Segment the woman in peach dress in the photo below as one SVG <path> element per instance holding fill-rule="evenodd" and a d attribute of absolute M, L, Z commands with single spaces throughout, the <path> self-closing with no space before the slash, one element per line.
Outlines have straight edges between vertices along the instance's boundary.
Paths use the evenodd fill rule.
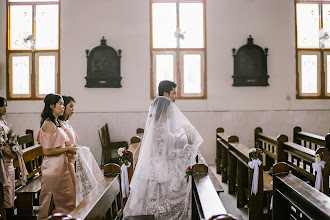
<path fill-rule="evenodd" d="M 64 105 L 65 109 L 63 115 L 59 117 L 63 129 L 67 135 L 69 139 L 69 141 L 65 142 L 66 146 L 76 146 L 77 140 L 78 142 L 78 137 L 76 133 L 72 127 L 69 123 L 68 119 L 73 115 L 75 102 L 74 98 L 70 96 L 62 96 L 62 97 L 64 101 Z M 69 167 L 69 171 L 73 182 L 74 190 L 74 195 L 76 196 L 76 186 L 75 165 L 75 159 L 76 159 L 74 154 L 68 154 L 68 158 L 69 164 L 68 162 Z M 75 199 L 76 202 L 76 197 Z"/>
<path fill-rule="evenodd" d="M 45 105 L 41 117 L 41 127 L 38 134 L 37 140 L 42 146 L 42 150 L 44 157 L 41 168 L 42 172 L 40 200 L 39 199 L 40 206 L 39 219 L 46 219 L 50 215 L 54 208 L 59 212 L 65 214 L 69 214 L 75 207 L 75 192 L 72 178 L 70 172 L 69 167 L 68 154 L 75 154 L 76 150 L 76 146 L 66 146 L 65 143 L 69 141 L 68 135 L 65 132 L 58 119 L 59 116 L 63 115 L 64 109 L 64 102 L 61 96 L 57 94 L 48 94 L 44 100 Z"/>
<path fill-rule="evenodd" d="M 3 186 L 3 207 L 6 211 L 6 215 L 7 219 L 11 219 L 11 217 L 13 217 L 14 212 L 13 205 L 14 207 L 15 187 L 15 173 L 13 163 L 13 158 L 17 157 L 13 152 L 12 153 L 8 144 L 4 144 L 2 151 L 3 158 L 1 162 L 1 166 L 5 165 L 2 168 L 4 177 Z M 6 114 L 7 104 L 6 98 L 0 97 L 0 128 L 4 133 L 4 139 L 7 139 L 6 134 L 8 134 L 9 128 L 9 124 L 8 126 L 7 122 L 2 119 L 2 116 Z"/>

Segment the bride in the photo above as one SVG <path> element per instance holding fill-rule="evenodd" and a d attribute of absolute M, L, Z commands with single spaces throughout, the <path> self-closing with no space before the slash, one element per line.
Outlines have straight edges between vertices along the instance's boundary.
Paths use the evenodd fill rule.
<path fill-rule="evenodd" d="M 154 215 L 156 219 L 161 219 L 172 220 L 182 219 L 186 220 L 191 218 L 191 182 L 187 183 L 185 176 L 185 172 L 188 167 L 194 164 L 199 145 L 203 142 L 202 138 L 194 127 L 171 100 L 163 95 L 153 100 L 150 107 L 146 124 L 145 133 L 142 141 L 141 150 L 139 157 L 130 186 L 131 190 L 124 212 L 124 216 L 149 215 Z"/>

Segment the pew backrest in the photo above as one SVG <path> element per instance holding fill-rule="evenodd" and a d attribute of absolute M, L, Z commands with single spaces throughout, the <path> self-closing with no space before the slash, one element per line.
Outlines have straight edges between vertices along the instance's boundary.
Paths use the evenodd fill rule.
<path fill-rule="evenodd" d="M 18 141 L 19 145 L 23 146 L 22 147 L 22 149 L 24 149 L 28 147 L 30 147 L 34 145 L 34 139 L 33 130 L 29 129 L 27 129 L 25 135 L 19 136 Z"/>
<path fill-rule="evenodd" d="M 314 134 L 307 132 L 303 132 L 301 128 L 302 127 L 295 127 L 293 131 L 293 142 L 300 145 L 312 150 L 316 151 L 319 147 L 325 147 L 329 149 L 330 151 L 330 133 L 325 136 L 322 136 Z"/>
<path fill-rule="evenodd" d="M 287 157 L 287 155 L 283 150 L 283 143 L 288 141 L 288 137 L 285 135 L 278 135 L 277 137 L 271 136 L 264 134 L 261 128 L 257 127 L 254 132 L 254 136 L 255 144 L 256 148 L 258 148 L 262 149 L 266 156 L 265 166 L 265 170 L 269 170 L 273 165 L 274 163 L 282 161 L 286 161 Z"/>

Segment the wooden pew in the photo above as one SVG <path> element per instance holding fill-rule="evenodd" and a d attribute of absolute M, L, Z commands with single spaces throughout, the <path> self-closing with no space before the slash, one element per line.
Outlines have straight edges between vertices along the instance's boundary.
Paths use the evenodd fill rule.
<path fill-rule="evenodd" d="M 283 151 L 287 156 L 285 160 L 279 162 L 285 162 L 289 164 L 295 169 L 291 172 L 299 178 L 305 181 L 309 182 L 310 185 L 314 186 L 315 182 L 315 177 L 313 173 L 312 165 L 315 161 L 315 154 L 323 153 L 323 160 L 326 161 L 325 167 L 322 171 L 324 191 L 323 191 L 326 195 L 330 195 L 329 177 L 330 173 L 330 154 L 328 148 L 323 147 L 319 147 L 316 151 L 297 144 L 292 142 L 283 142 Z"/>
<path fill-rule="evenodd" d="M 120 180 L 120 169 L 119 165 L 115 164 L 106 164 L 104 167 L 104 172 L 105 176 L 104 181 L 101 182 L 95 187 L 92 190 L 83 200 L 72 212 L 67 215 L 57 213 L 48 218 L 53 220 L 58 219 L 72 219 L 91 220 L 102 219 L 121 220 L 123 213 L 123 205 L 121 193 Z"/>
<path fill-rule="evenodd" d="M 293 131 L 293 142 L 297 144 L 301 145 L 309 149 L 316 150 L 320 147 L 326 147 L 330 152 L 330 133 L 328 133 L 325 137 L 307 132 L 303 132 L 301 128 L 302 127 L 295 127 Z"/>
<path fill-rule="evenodd" d="M 210 178 L 212 183 L 218 194 L 222 192 L 224 192 L 224 191 L 221 185 L 217 179 L 215 175 L 210 168 L 208 171 L 208 174 Z M 205 164 L 207 167 L 208 165 L 205 160 L 203 156 L 201 155 L 203 154 L 198 153 L 197 158 L 198 158 L 196 162 L 198 163 Z"/>
<path fill-rule="evenodd" d="M 212 182 L 208 174 L 208 167 L 204 164 L 196 164 L 191 168 L 193 169 L 192 184 L 192 220 L 207 219 L 238 219 L 228 214 L 221 201 L 215 188 L 214 187 Z"/>
<path fill-rule="evenodd" d="M 296 219 L 330 219 L 330 198 L 307 184 L 306 183 L 290 173 L 289 172 L 290 169 L 288 165 L 284 163 L 276 163 L 273 168 L 274 184 L 273 211 L 273 220 Z"/>
<path fill-rule="evenodd" d="M 315 182 L 315 177 L 312 168 L 312 164 L 315 160 L 316 149 L 320 149 L 326 146 L 326 141 L 327 137 L 324 137 L 317 135 L 305 132 L 301 132 L 301 128 L 295 126 L 294 131 L 294 139 L 295 143 L 288 141 L 288 137 L 284 135 L 280 135 L 276 138 L 263 134 L 261 128 L 255 128 L 255 141 L 256 145 L 261 146 L 266 155 L 266 169 L 269 169 L 274 163 L 279 162 L 284 162 L 288 163 L 295 168 L 292 173 L 304 181 L 308 180 L 312 186 Z M 323 170 L 324 193 L 328 195 L 330 194 L 329 184 L 330 158 L 326 156 L 326 164 Z M 328 151 L 321 150 L 328 156 Z"/>
<path fill-rule="evenodd" d="M 17 210 L 17 214 L 18 218 L 25 219 L 36 219 L 36 213 L 33 209 L 33 205 L 38 205 L 38 195 L 41 189 L 41 165 L 43 157 L 41 145 L 35 145 L 22 150 L 23 157 L 28 173 L 28 182 L 26 186 L 21 186 L 21 181 L 18 175 L 15 176 L 15 183 L 16 189 L 15 193 L 17 197 L 15 201 L 16 206 Z M 18 174 L 19 172 L 19 168 L 18 161 L 14 159 L 14 163 L 15 173 Z"/>
<path fill-rule="evenodd" d="M 218 128 L 216 132 L 217 140 L 216 156 L 217 155 L 216 161 L 216 165 L 217 173 L 221 173 L 222 175 L 222 182 L 226 183 L 228 179 L 227 166 L 228 168 L 228 144 L 229 142 L 233 142 L 235 138 L 230 138 L 230 136 L 225 133 L 223 128 Z"/>
<path fill-rule="evenodd" d="M 217 139 L 223 137 L 225 135 L 224 130 L 223 128 L 217 128 L 216 131 L 216 157 L 215 161 L 216 165 L 216 172 L 219 174 L 221 174 L 222 168 L 221 163 L 222 165 L 222 148 L 220 140 L 222 139 Z"/>
<path fill-rule="evenodd" d="M 252 176 L 254 172 L 253 170 L 249 168 L 248 163 L 251 159 L 249 153 L 250 148 L 247 147 L 240 143 L 238 137 L 233 135 L 229 135 L 223 132 L 217 133 L 217 147 L 218 151 L 221 151 L 221 168 L 222 178 L 225 178 L 228 183 L 228 194 L 237 194 L 237 207 L 241 208 L 248 204 L 249 208 L 249 215 L 250 219 L 270 219 L 271 215 L 269 213 L 263 214 L 263 209 L 265 206 L 269 207 L 273 188 L 271 183 L 273 178 L 265 172 L 265 167 L 261 166 L 259 168 L 259 189 L 257 195 L 251 195 L 251 190 Z M 275 158 L 277 156 L 273 153 L 271 156 Z M 221 128 L 216 131 L 225 131 Z M 264 205 L 264 199 L 268 202 Z M 276 138 L 273 142 L 277 142 Z M 261 162 L 264 158 L 260 158 Z M 282 140 L 282 136 L 280 140 Z"/>
<path fill-rule="evenodd" d="M 23 146 L 22 147 L 22 149 L 24 149 L 28 147 L 34 146 L 34 137 L 33 130 L 29 129 L 27 129 L 25 135 L 19 136 L 18 141 L 19 145 Z"/>
<path fill-rule="evenodd" d="M 269 170 L 273 165 L 274 163 L 279 162 L 285 161 L 287 158 L 287 156 L 283 149 L 284 148 L 283 143 L 288 141 L 288 137 L 284 135 L 280 135 L 276 137 L 265 135 L 260 127 L 257 127 L 254 132 L 254 138 L 256 147 L 257 147 L 263 150 L 266 156 L 266 159 L 265 170 Z"/>
<path fill-rule="evenodd" d="M 252 160 L 251 155 L 249 152 L 250 148 L 247 147 L 239 142 L 238 136 L 231 136 L 234 140 L 228 143 L 228 192 L 232 194 L 236 191 L 237 199 L 237 207 L 241 208 L 248 204 L 249 212 L 249 219 L 270 219 L 272 215 L 263 212 L 263 208 L 269 204 L 271 197 L 273 188 L 271 183 L 273 178 L 265 172 L 262 164 L 259 167 L 258 191 L 256 195 L 252 194 L 251 196 L 251 190 L 254 170 L 248 166 L 248 162 Z M 265 197 L 268 203 L 264 204 Z M 258 160 L 263 161 L 262 156 Z"/>

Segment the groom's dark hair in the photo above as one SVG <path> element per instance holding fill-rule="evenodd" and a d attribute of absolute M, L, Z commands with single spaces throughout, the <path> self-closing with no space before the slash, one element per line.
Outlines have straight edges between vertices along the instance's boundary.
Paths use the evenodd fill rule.
<path fill-rule="evenodd" d="M 165 92 L 169 94 L 172 89 L 176 88 L 177 84 L 171 81 L 167 80 L 164 80 L 160 82 L 158 88 L 158 92 L 159 96 L 163 96 Z"/>

